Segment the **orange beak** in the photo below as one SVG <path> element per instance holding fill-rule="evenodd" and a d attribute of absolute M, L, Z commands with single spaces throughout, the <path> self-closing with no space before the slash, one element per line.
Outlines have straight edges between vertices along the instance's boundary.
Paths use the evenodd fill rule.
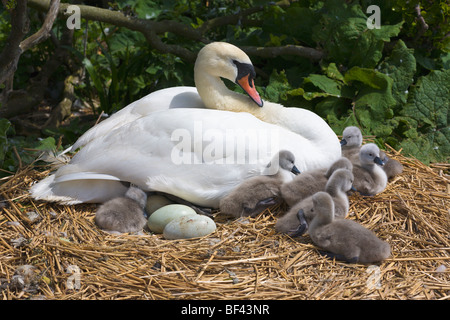
<path fill-rule="evenodd" d="M 263 106 L 263 102 L 257 91 L 252 78 L 250 78 L 250 74 L 248 74 L 237 80 L 236 81 L 236 82 L 249 96 L 257 105 L 261 107 Z"/>

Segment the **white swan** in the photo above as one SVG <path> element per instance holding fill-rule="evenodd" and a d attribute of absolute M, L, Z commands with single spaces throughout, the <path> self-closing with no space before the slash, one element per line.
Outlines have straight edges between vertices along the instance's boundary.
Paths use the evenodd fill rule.
<path fill-rule="evenodd" d="M 310 155 L 311 149 L 300 150 L 297 146 L 299 141 L 297 135 L 281 127 L 263 122 L 248 113 L 239 113 L 202 109 L 172 109 L 152 113 L 95 139 L 80 150 L 67 165 L 61 167 L 53 174 L 31 187 L 31 195 L 36 199 L 72 204 L 84 202 L 103 202 L 115 197 L 122 196 L 129 187 L 121 181 L 130 182 L 142 189 L 166 192 L 201 206 L 217 208 L 221 198 L 247 178 L 267 172 L 267 164 L 279 150 L 291 150 L 300 160 L 295 162 L 300 171 L 314 164 L 314 159 L 306 159 L 302 156 L 303 152 Z"/>
<path fill-rule="evenodd" d="M 222 42 L 216 42 L 206 46 L 200 51 L 195 64 L 194 71 L 196 86 L 202 86 L 202 93 L 208 101 L 208 106 L 204 104 L 198 92 L 196 87 L 181 86 L 168 88 L 156 91 L 130 104 L 95 126 L 82 135 L 71 148 L 70 151 L 74 151 L 96 138 L 132 121 L 156 111 L 178 108 L 204 108 L 228 110 L 225 105 L 236 100 L 241 100 L 241 105 L 246 103 L 248 110 L 239 111 L 249 111 L 258 107 L 246 96 L 227 89 L 220 78 L 225 78 L 240 85 L 244 90 L 257 104 L 262 105 L 262 101 L 253 84 L 255 73 L 250 58 L 241 50 L 233 45 Z"/>
<path fill-rule="evenodd" d="M 201 49 L 195 62 L 194 73 L 196 87 L 173 87 L 154 92 L 132 103 L 95 126 L 82 135 L 72 147 L 71 151 L 78 149 L 90 141 L 115 129 L 153 112 L 175 108 L 205 108 L 241 112 L 249 112 L 261 120 L 281 126 L 298 134 L 313 143 L 326 142 L 320 149 L 329 151 L 324 154 L 326 158 L 340 153 L 338 138 L 324 120 L 309 110 L 298 108 L 286 108 L 279 104 L 262 101 L 253 83 L 255 74 L 250 58 L 241 50 L 235 46 L 224 42 L 213 42 Z M 248 95 L 245 95 L 229 90 L 224 83 L 221 78 L 227 79 L 240 85 Z M 303 125 L 311 121 L 314 126 L 308 126 L 307 130 L 303 129 Z M 324 160 L 325 163 L 330 164 L 329 160 Z M 322 152 L 317 152 L 317 156 Z"/>
<path fill-rule="evenodd" d="M 90 130 L 73 146 L 72 150 L 83 147 L 66 166 L 62 167 L 55 173 L 32 187 L 31 193 L 34 198 L 71 204 L 83 202 L 101 202 L 123 194 L 127 188 L 121 181 L 131 182 L 143 189 L 167 192 L 199 205 L 217 208 L 220 197 L 247 178 L 261 173 L 265 164 L 281 149 L 289 150 L 294 153 L 297 167 L 302 171 L 328 166 L 342 155 L 338 138 L 324 120 L 310 111 L 297 108 L 287 108 L 267 101 L 261 109 L 262 103 L 253 84 L 254 71 L 249 58 L 244 52 L 234 46 L 224 43 L 212 43 L 201 50 L 195 66 L 195 74 L 199 97 L 190 87 L 178 87 L 156 92 L 130 105 Z M 172 140 L 174 132 L 181 131 L 194 137 L 199 125 L 203 128 L 201 132 L 210 134 L 204 140 L 213 139 L 215 145 L 228 146 L 226 153 L 216 156 L 218 162 L 227 162 L 230 158 L 229 152 L 235 154 L 243 148 L 236 141 L 243 138 L 248 140 L 249 144 L 243 151 L 246 155 L 257 154 L 257 163 L 199 164 L 174 163 L 172 155 L 179 145 Z M 200 158 L 212 148 L 208 144 L 198 149 L 180 150 L 181 158 Z M 253 100 L 244 95 L 228 90 L 220 77 L 227 78 L 240 84 Z M 251 112 L 264 121 L 259 120 L 245 112 L 233 112 L 190 108 L 204 107 L 199 95 L 207 107 L 225 110 Z"/>

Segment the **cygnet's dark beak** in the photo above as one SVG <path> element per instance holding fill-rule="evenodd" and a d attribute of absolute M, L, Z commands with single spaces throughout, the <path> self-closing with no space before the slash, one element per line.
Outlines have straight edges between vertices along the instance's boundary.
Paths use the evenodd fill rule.
<path fill-rule="evenodd" d="M 356 188 L 352 185 L 350 190 L 356 192 L 357 192 Z"/>
<path fill-rule="evenodd" d="M 389 160 L 389 157 L 385 156 L 385 157 L 382 161 L 384 166 Z"/>
<path fill-rule="evenodd" d="M 340 142 L 340 145 L 343 146 L 347 144 L 347 141 L 344 139 L 343 138 Z"/>
<path fill-rule="evenodd" d="M 303 209 L 300 209 L 297 214 L 297 216 L 300 222 L 300 224 L 297 229 L 293 230 L 292 229 L 289 233 L 290 236 L 294 237 L 298 237 L 303 235 L 306 231 L 308 227 L 308 224 L 305 218 Z"/>
<path fill-rule="evenodd" d="M 297 175 L 301 173 L 301 171 L 294 165 L 292 169 L 291 168 L 291 172 L 295 175 Z"/>
<path fill-rule="evenodd" d="M 265 209 L 273 205 L 277 204 L 278 200 L 276 197 L 268 197 L 270 198 L 263 199 L 257 202 L 254 208 L 244 207 L 244 216 L 249 216 L 253 218 L 255 217 Z"/>
<path fill-rule="evenodd" d="M 382 161 L 380 157 L 375 157 L 374 160 L 375 163 L 381 166 L 384 166 L 384 162 Z"/>
<path fill-rule="evenodd" d="M 257 202 L 256 207 L 268 206 L 275 205 L 277 203 L 277 199 L 274 197 L 270 197 L 265 199 L 264 199 Z"/>

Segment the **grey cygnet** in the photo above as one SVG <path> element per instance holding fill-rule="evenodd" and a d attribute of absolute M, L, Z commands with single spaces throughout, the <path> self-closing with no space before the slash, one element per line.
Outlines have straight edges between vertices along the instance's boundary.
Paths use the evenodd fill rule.
<path fill-rule="evenodd" d="M 380 239 L 371 231 L 354 221 L 345 219 L 335 219 L 334 214 L 334 203 L 330 195 L 324 192 L 319 192 L 313 196 L 313 203 L 316 213 L 309 227 L 309 234 L 311 239 L 317 246 L 330 253 L 329 256 L 352 263 L 361 263 L 366 264 L 379 262 L 389 257 L 391 253 L 390 245 L 386 242 Z"/>
<path fill-rule="evenodd" d="M 137 232 L 141 231 L 147 223 L 147 220 L 144 215 L 145 213 L 144 209 L 146 204 L 147 194 L 142 190 L 132 185 L 127 191 L 123 197 L 114 198 L 106 202 L 99 207 L 96 213 L 95 222 L 100 228 L 106 231 L 113 231 L 122 233 Z"/>

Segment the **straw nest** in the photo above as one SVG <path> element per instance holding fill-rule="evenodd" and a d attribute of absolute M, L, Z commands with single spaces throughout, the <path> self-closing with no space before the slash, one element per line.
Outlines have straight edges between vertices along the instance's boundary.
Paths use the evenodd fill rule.
<path fill-rule="evenodd" d="M 449 207 L 450 191 L 448 175 L 450 164 L 437 164 L 429 166 L 391 150 L 387 154 L 404 165 L 404 172 L 390 181 L 385 191 L 374 197 L 350 196 L 349 218 L 357 221 L 391 244 L 393 256 L 376 266 L 343 263 L 321 256 L 307 235 L 297 239 L 275 233 L 274 227 L 277 217 L 286 211 L 284 204 L 267 210 L 254 219 L 242 220 L 230 220 L 216 213 L 217 230 L 206 237 L 186 240 L 166 240 L 161 236 L 146 232 L 142 235 L 112 235 L 99 230 L 94 223 L 96 205 L 65 206 L 34 201 L 28 195 L 29 186 L 49 173 L 27 168 L 4 180 L 0 190 L 7 203 L 0 214 L 0 291 L 2 299 L 450 299 L 450 228 Z"/>

